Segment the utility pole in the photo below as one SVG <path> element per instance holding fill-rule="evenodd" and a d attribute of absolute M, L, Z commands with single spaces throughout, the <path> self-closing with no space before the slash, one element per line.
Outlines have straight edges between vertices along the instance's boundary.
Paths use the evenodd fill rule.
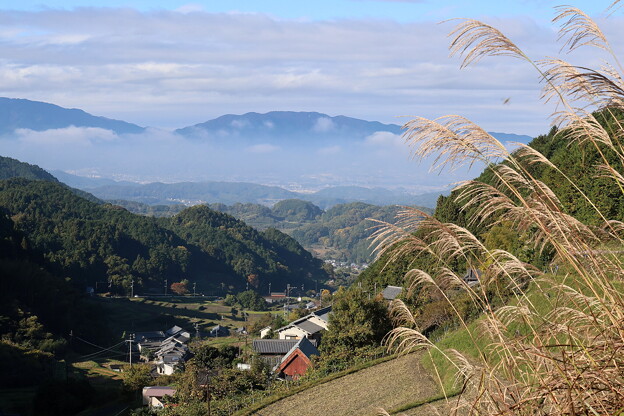
<path fill-rule="evenodd" d="M 130 337 L 130 339 L 126 340 L 129 344 L 129 360 L 130 368 L 132 365 L 132 350 L 133 334 L 131 334 Z"/>
<path fill-rule="evenodd" d="M 164 290 L 165 297 L 167 295 L 168 281 L 169 280 L 165 279 Z"/>
<path fill-rule="evenodd" d="M 193 285 L 193 293 L 195 297 L 196 295 L 196 282 L 194 282 Z"/>
<path fill-rule="evenodd" d="M 134 296 L 134 281 L 132 278 L 131 283 L 131 298 L 135 297 Z"/>
<path fill-rule="evenodd" d="M 268 295 L 271 296 L 271 284 L 269 281 L 269 291 Z"/>
<path fill-rule="evenodd" d="M 287 284 L 286 293 L 286 302 L 284 306 L 284 317 L 288 316 L 287 315 L 288 308 L 289 302 L 289 296 L 290 288 L 290 284 Z"/>

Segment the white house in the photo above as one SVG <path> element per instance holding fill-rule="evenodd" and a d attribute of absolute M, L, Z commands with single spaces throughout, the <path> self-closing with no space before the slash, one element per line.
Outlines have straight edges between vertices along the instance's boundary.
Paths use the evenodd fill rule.
<path fill-rule="evenodd" d="M 301 339 L 303 338 L 314 339 L 320 342 L 321 332 L 328 329 L 329 314 L 331 313 L 331 306 L 319 310 L 294 321 L 283 327 L 277 330 L 279 339 Z"/>

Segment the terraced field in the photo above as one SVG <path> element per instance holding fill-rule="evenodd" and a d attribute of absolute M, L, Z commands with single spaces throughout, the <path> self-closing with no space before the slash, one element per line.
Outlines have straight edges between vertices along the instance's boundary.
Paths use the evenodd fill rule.
<path fill-rule="evenodd" d="M 306 390 L 298 394 L 281 400 L 260 410 L 255 414 L 264 416 L 289 415 L 303 416 L 308 415 L 377 415 L 379 407 L 390 411 L 420 400 L 425 400 L 439 394 L 439 389 L 437 384 L 420 362 L 421 354 L 410 354 L 377 365 Z M 410 413 L 416 416 L 424 413 Z"/>

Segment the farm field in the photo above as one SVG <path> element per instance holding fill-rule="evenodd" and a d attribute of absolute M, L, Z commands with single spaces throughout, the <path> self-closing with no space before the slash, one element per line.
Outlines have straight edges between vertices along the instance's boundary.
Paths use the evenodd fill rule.
<path fill-rule="evenodd" d="M 439 394 L 438 385 L 421 363 L 421 354 L 414 353 L 391 360 L 311 388 L 281 400 L 258 411 L 256 415 L 295 415 L 299 416 L 325 414 L 348 415 L 377 415 L 379 407 L 389 411 L 420 400 L 425 400 Z M 412 413 L 416 415 L 421 413 Z"/>
<path fill-rule="evenodd" d="M 248 322 L 244 318 L 240 309 L 236 308 L 236 313 L 232 315 L 232 307 L 223 305 L 220 301 L 202 300 L 202 297 L 187 297 L 137 298 L 114 298 L 96 297 L 93 301 L 106 308 L 110 331 L 117 337 L 122 338 L 127 334 L 140 331 L 164 330 L 177 325 L 193 333 L 197 324 L 200 331 L 206 332 L 216 325 L 221 325 L 234 329 L 246 326 L 267 312 L 246 311 Z M 215 340 L 222 344 L 223 339 Z"/>

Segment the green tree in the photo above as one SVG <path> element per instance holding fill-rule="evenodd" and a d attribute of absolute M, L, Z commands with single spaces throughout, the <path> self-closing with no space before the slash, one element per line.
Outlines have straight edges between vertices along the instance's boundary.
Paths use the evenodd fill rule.
<path fill-rule="evenodd" d="M 252 290 L 247 290 L 236 295 L 236 298 L 239 304 L 244 308 L 252 310 L 259 311 L 266 310 L 266 303 L 263 297 L 259 295 L 256 291 Z"/>
<path fill-rule="evenodd" d="M 333 349 L 338 347 L 357 348 L 374 345 L 379 345 L 384 337 L 392 327 L 388 312 L 387 302 L 380 297 L 369 298 L 368 294 L 358 287 L 353 287 L 347 290 L 340 288 L 334 296 L 334 302 L 329 320 L 328 331 L 323 337 L 321 348 L 322 353 L 330 353 Z"/>
<path fill-rule="evenodd" d="M 151 369 L 149 365 L 145 364 L 136 364 L 131 366 L 127 366 L 124 370 L 123 375 L 123 386 L 125 390 L 132 393 L 140 391 L 143 387 L 148 386 L 154 381 L 151 375 Z"/>

